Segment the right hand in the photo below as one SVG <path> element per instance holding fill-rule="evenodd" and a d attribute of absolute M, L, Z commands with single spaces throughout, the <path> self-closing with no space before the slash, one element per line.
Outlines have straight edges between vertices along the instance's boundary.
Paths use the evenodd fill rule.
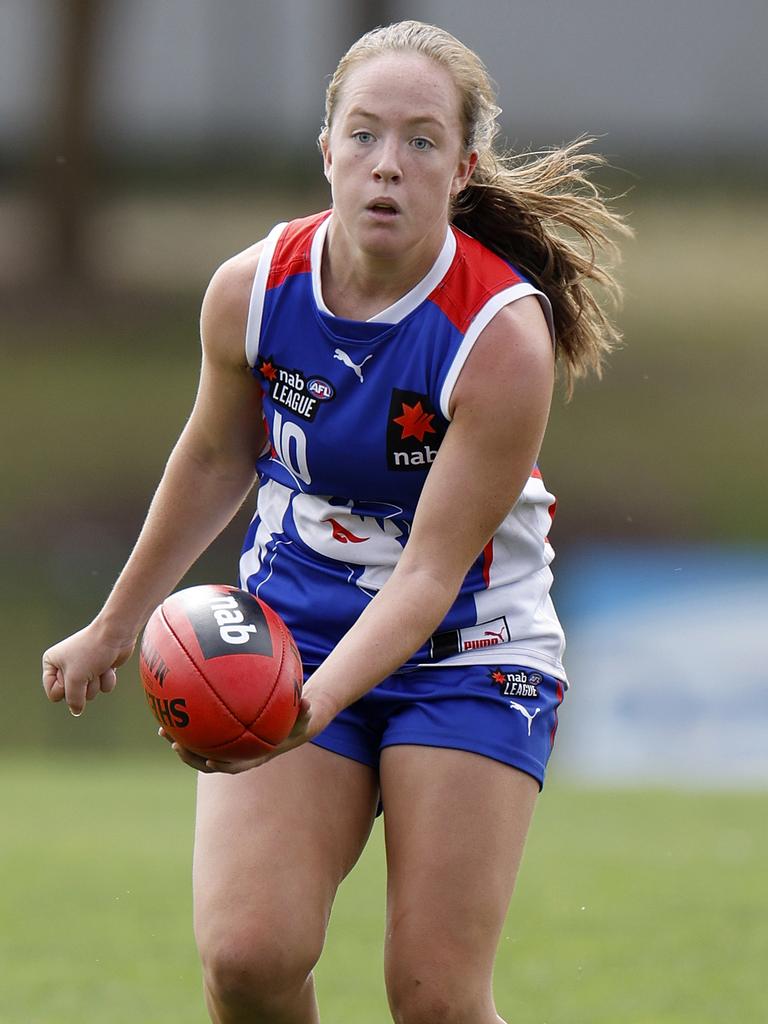
<path fill-rule="evenodd" d="M 126 642 L 109 637 L 97 619 L 91 624 L 48 649 L 42 657 L 42 684 L 48 698 L 52 702 L 65 701 L 71 713 L 76 717 L 82 714 L 87 701 L 94 699 L 99 692 L 107 693 L 112 691 L 116 684 L 116 669 L 130 657 L 136 641 Z"/>

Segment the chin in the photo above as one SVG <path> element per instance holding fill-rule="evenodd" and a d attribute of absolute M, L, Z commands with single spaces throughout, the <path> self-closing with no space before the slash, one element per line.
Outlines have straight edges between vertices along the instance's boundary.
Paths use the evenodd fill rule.
<path fill-rule="evenodd" d="M 360 248 L 366 255 L 378 258 L 397 258 L 413 246 L 413 240 L 407 238 L 399 232 L 391 232 L 386 235 L 381 231 L 364 231 L 359 234 L 357 241 Z"/>

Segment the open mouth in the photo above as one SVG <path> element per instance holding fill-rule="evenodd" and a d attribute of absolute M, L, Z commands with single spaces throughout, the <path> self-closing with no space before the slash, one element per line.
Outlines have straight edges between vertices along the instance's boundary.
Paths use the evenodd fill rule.
<path fill-rule="evenodd" d="M 392 218 L 398 215 L 400 211 L 398 206 L 394 201 L 384 198 L 377 198 L 367 205 L 366 209 L 378 217 L 382 217 L 387 219 Z"/>

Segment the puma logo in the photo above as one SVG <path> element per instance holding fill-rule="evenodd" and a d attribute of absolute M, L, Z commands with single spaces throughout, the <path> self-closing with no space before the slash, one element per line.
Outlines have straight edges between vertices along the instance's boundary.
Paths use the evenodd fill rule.
<path fill-rule="evenodd" d="M 496 642 L 501 643 L 505 642 L 505 636 L 503 631 L 499 632 L 494 631 L 490 630 L 484 630 L 484 636 L 491 636 L 497 638 Z"/>
<path fill-rule="evenodd" d="M 528 735 L 530 738 L 532 724 L 534 719 L 542 709 L 540 708 L 536 708 L 533 714 L 530 714 L 524 706 L 514 701 L 509 701 L 510 708 L 517 710 L 527 719 L 528 725 Z"/>
<path fill-rule="evenodd" d="M 372 354 L 367 355 L 360 364 L 354 363 L 348 354 L 341 349 L 337 348 L 334 353 L 334 358 L 339 360 L 346 366 L 352 370 L 356 375 L 361 383 L 363 382 L 362 366 L 372 357 Z"/>

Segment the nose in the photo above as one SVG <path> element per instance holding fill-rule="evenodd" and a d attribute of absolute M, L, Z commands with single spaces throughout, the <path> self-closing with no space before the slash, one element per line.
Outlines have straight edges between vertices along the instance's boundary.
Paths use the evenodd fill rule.
<path fill-rule="evenodd" d="M 398 182 L 401 177 L 401 170 L 396 141 L 382 143 L 377 155 L 377 159 L 372 171 L 375 180 L 387 182 Z"/>

